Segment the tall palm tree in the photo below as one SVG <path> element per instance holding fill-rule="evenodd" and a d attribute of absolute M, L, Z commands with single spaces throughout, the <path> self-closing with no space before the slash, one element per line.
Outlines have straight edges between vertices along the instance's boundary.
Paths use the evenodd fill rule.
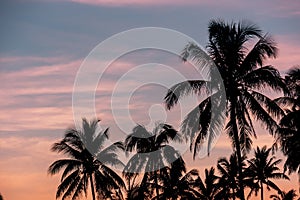
<path fill-rule="evenodd" d="M 103 131 L 99 131 L 99 120 L 94 120 L 89 123 L 86 119 L 82 119 L 82 130 L 77 130 L 74 128 L 66 130 L 64 138 L 60 141 L 54 144 L 51 149 L 54 152 L 62 153 L 68 156 L 70 158 L 60 159 L 51 164 L 48 169 L 48 173 L 52 175 L 56 174 L 63 170 L 60 184 L 57 189 L 56 198 L 62 197 L 63 200 L 69 197 L 76 200 L 83 192 L 86 196 L 89 185 L 91 188 L 93 200 L 96 200 L 96 193 L 99 198 L 112 198 L 112 196 L 119 196 L 121 199 L 121 191 L 125 186 L 123 180 L 108 165 L 119 165 L 123 166 L 123 164 L 118 158 L 116 151 L 123 148 L 121 143 L 118 142 L 105 148 L 104 147 L 104 143 L 108 138 L 108 128 Z"/>
<path fill-rule="evenodd" d="M 280 141 L 281 147 L 282 152 L 288 157 L 285 163 L 285 169 L 288 169 L 290 173 L 293 172 L 298 172 L 300 178 L 300 162 L 297 158 L 300 153 L 300 136 L 299 138 L 300 132 L 300 68 L 296 67 L 288 71 L 287 75 L 285 78 L 286 83 L 291 94 L 291 97 L 282 97 L 275 99 L 275 103 L 276 102 L 286 110 L 286 114 L 280 121 L 280 127 L 278 131 L 278 140 Z"/>
<path fill-rule="evenodd" d="M 167 124 L 160 123 L 156 125 L 152 132 L 149 132 L 143 125 L 138 125 L 133 128 L 133 132 L 125 138 L 125 149 L 127 153 L 132 152 L 136 152 L 131 158 L 128 162 L 124 169 L 123 174 L 128 181 L 129 182 L 141 173 L 144 174 L 139 188 L 140 196 L 143 196 L 149 193 L 149 186 L 154 185 L 155 193 L 159 198 L 159 192 L 160 188 L 158 183 L 160 174 L 162 168 L 169 165 L 180 157 L 180 154 L 171 146 L 167 144 L 172 140 L 176 141 L 180 141 L 177 131 L 171 126 Z M 149 184 L 152 182 L 153 184 Z"/>
<path fill-rule="evenodd" d="M 253 24 L 244 22 L 228 24 L 220 20 L 212 20 L 209 24 L 209 41 L 207 49 L 217 68 L 223 80 L 226 98 L 222 91 L 219 80 L 188 80 L 177 84 L 170 88 L 165 98 L 165 102 L 168 109 L 171 109 L 178 101 L 183 96 L 193 93 L 197 95 L 201 95 L 205 94 L 207 97 L 187 115 L 185 119 L 182 123 L 182 132 L 190 138 L 191 146 L 196 154 L 204 140 L 208 140 L 208 145 L 221 131 L 214 130 L 220 123 L 223 119 L 221 114 L 215 111 L 221 110 L 225 100 L 227 118 L 226 131 L 231 138 L 233 147 L 237 153 L 238 163 L 238 172 L 242 175 L 242 154 L 250 150 L 252 142 L 251 136 L 257 137 L 252 123 L 253 119 L 261 121 L 272 134 L 277 128 L 277 124 L 274 118 L 282 116 L 284 113 L 279 106 L 263 93 L 263 89 L 271 89 L 277 92 L 286 91 L 285 84 L 277 69 L 269 65 L 265 66 L 263 65 L 266 58 L 276 57 L 277 53 L 277 49 L 273 40 L 270 36 L 264 35 L 260 29 Z M 195 44 L 191 43 L 184 48 L 182 55 L 183 61 L 189 60 L 200 64 L 203 60 L 201 48 Z M 240 174 L 239 186 L 241 199 L 244 199 L 244 194 L 242 177 Z M 214 68 L 210 68 L 210 74 L 213 75 L 216 73 Z M 253 48 L 249 50 L 249 44 L 253 44 Z"/>
<path fill-rule="evenodd" d="M 296 192 L 295 190 L 291 189 L 291 190 L 287 192 L 288 193 L 283 192 L 279 195 L 270 195 L 270 198 L 272 198 L 272 200 L 293 200 L 297 197 Z"/>
<path fill-rule="evenodd" d="M 254 191 L 256 196 L 259 189 L 260 191 L 261 200 L 265 199 L 264 198 L 264 185 L 266 185 L 268 190 L 271 188 L 275 190 L 280 193 L 282 193 L 281 192 L 280 188 L 270 179 L 285 179 L 289 180 L 289 179 L 285 174 L 280 172 L 280 169 L 276 166 L 282 161 L 281 159 L 277 159 L 277 161 L 275 156 L 270 156 L 271 148 L 267 149 L 266 145 L 260 149 L 258 146 L 254 153 L 254 158 L 253 158 L 247 161 L 249 165 L 245 173 L 247 178 L 248 178 L 259 185 L 259 188 L 252 188 L 248 196 L 249 198 Z"/>
<path fill-rule="evenodd" d="M 220 190 L 218 183 L 219 177 L 215 175 L 215 170 L 212 166 L 209 170 L 207 169 L 205 169 L 205 178 L 203 181 L 201 178 L 197 179 L 197 186 L 200 193 L 200 199 L 205 200 L 211 200 L 215 199 L 217 195 Z"/>

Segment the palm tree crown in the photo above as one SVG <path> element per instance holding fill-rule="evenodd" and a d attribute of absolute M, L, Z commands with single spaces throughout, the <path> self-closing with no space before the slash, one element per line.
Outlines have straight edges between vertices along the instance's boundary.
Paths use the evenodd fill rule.
<path fill-rule="evenodd" d="M 218 186 L 218 183 L 219 177 L 215 175 L 215 170 L 212 166 L 210 169 L 205 169 L 205 177 L 203 181 L 201 178 L 197 179 L 197 183 L 196 184 L 199 189 L 198 189 L 200 192 L 200 199 L 207 200 L 211 200 L 216 199 L 216 197 L 220 189 Z"/>
<path fill-rule="evenodd" d="M 218 195 L 219 199 L 224 199 L 229 198 L 236 199 L 238 196 L 239 186 L 239 182 L 238 175 L 239 177 L 238 168 L 238 163 L 236 153 L 233 153 L 230 157 L 228 161 L 227 158 L 220 158 L 218 161 L 217 167 L 219 172 L 221 176 L 219 180 L 219 185 L 222 189 L 219 193 Z M 245 162 L 246 156 L 241 157 L 243 161 L 242 163 L 243 171 L 245 170 L 246 164 Z"/>
<path fill-rule="evenodd" d="M 248 178 L 259 185 L 259 187 L 257 188 L 252 188 L 249 195 L 249 198 L 254 191 L 257 195 L 258 190 L 262 191 L 261 192 L 261 200 L 263 200 L 264 196 L 263 190 L 263 186 L 266 185 L 268 189 L 272 188 L 273 189 L 280 193 L 282 193 L 281 192 L 280 188 L 270 179 L 289 179 L 284 173 L 278 172 L 280 171 L 278 167 L 276 166 L 281 162 L 281 158 L 276 160 L 275 156 L 270 156 L 271 148 L 267 149 L 266 145 L 260 149 L 258 146 L 254 153 L 254 158 L 253 158 L 247 161 L 249 165 L 246 172 L 245 173 L 247 178 Z"/>
<path fill-rule="evenodd" d="M 264 35 L 258 27 L 252 24 L 244 22 L 228 24 L 220 20 L 212 20 L 209 25 L 209 41 L 207 49 L 217 68 L 223 80 L 226 97 L 218 88 L 219 82 L 215 80 L 208 81 L 204 80 L 190 80 L 177 84 L 170 88 L 165 98 L 165 103 L 169 109 L 175 105 L 182 96 L 194 93 L 198 95 L 209 95 L 198 106 L 188 114 L 182 124 L 182 132 L 190 138 L 191 146 L 194 150 L 194 157 L 204 140 L 208 139 L 209 144 L 214 139 L 216 134 L 221 133 L 214 131 L 215 127 L 220 124 L 220 120 L 223 120 L 222 115 L 215 112 L 212 115 L 212 111 L 221 110 L 224 100 L 226 106 L 228 122 L 226 125 L 226 132 L 232 139 L 232 144 L 236 151 L 238 160 L 238 168 L 240 175 L 242 172 L 242 152 L 247 153 L 251 148 L 252 141 L 251 136 L 257 137 L 252 122 L 253 118 L 262 122 L 272 135 L 278 127 L 275 118 L 285 115 L 280 107 L 268 97 L 261 92 L 267 87 L 277 92 L 286 91 L 285 84 L 278 71 L 270 65 L 264 66 L 264 59 L 277 56 L 277 49 L 273 40 L 270 36 Z M 199 64 L 203 58 L 202 49 L 195 44 L 189 44 L 183 49 L 182 57 L 184 61 L 189 59 Z M 241 198 L 244 199 L 242 179 L 240 180 Z M 210 86 L 214 92 L 212 93 L 207 92 Z M 215 70 L 213 67 L 209 73 L 215 74 Z M 249 49 L 249 45 L 254 43 L 253 48 Z M 212 102 L 216 105 L 212 107 Z"/>
<path fill-rule="evenodd" d="M 94 120 L 89 123 L 86 119 L 83 119 L 82 124 L 82 130 L 70 129 L 67 130 L 64 137 L 61 141 L 54 144 L 51 149 L 52 151 L 64 154 L 71 158 L 62 159 L 55 161 L 49 166 L 48 173 L 52 175 L 59 173 L 64 168 L 61 179 L 61 182 L 57 189 L 56 198 L 62 197 L 63 200 L 69 197 L 73 199 L 79 198 L 82 193 L 87 194 L 89 183 L 91 188 L 93 200 L 96 200 L 96 193 L 99 198 L 112 198 L 113 195 L 121 198 L 122 195 L 120 191 L 125 186 L 122 180 L 108 165 L 123 165 L 121 161 L 117 158 L 116 150 L 122 147 L 121 143 L 116 143 L 104 149 L 104 143 L 108 138 L 108 129 L 99 132 L 98 124 L 99 120 Z"/>
<path fill-rule="evenodd" d="M 180 157 L 180 154 L 171 146 L 167 144 L 172 140 L 176 141 L 180 141 L 177 131 L 171 126 L 167 124 L 158 123 L 151 133 L 144 126 L 138 125 L 133 128 L 133 132 L 125 138 L 125 148 L 126 152 L 137 152 L 130 159 L 124 169 L 123 174 L 128 181 L 129 188 L 134 183 L 130 183 L 131 179 L 134 180 L 139 173 L 144 173 L 140 187 L 140 196 L 145 196 L 149 192 L 148 189 L 150 188 L 152 182 L 155 187 L 156 194 L 159 198 L 159 186 L 158 182 L 161 171 L 164 167 L 169 165 Z"/>
<path fill-rule="evenodd" d="M 172 162 L 170 167 L 165 167 L 161 170 L 160 183 L 159 185 L 162 191 L 159 197 L 155 197 L 152 199 L 170 199 L 174 200 L 181 199 L 199 199 L 200 195 L 199 191 L 197 189 L 197 182 L 200 177 L 199 176 L 198 170 L 194 169 L 190 170 L 189 172 L 185 173 L 186 171 L 185 164 L 182 158 L 178 158 L 176 161 Z"/>

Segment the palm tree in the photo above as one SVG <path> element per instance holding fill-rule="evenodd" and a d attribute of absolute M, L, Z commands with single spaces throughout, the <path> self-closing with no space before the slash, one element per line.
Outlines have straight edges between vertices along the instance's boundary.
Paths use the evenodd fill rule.
<path fill-rule="evenodd" d="M 223 80 L 226 97 L 222 91 L 222 87 L 219 80 L 188 80 L 177 84 L 170 88 L 165 98 L 165 102 L 168 109 L 171 109 L 178 101 L 183 96 L 193 93 L 200 95 L 204 94 L 208 97 L 201 101 L 199 105 L 188 114 L 182 123 L 182 132 L 190 138 L 190 142 L 194 152 L 194 156 L 199 150 L 203 141 L 208 140 L 208 152 L 210 147 L 211 142 L 221 131 L 216 130 L 221 120 L 224 120 L 221 113 L 216 111 L 223 109 L 222 104 L 226 105 L 226 111 L 227 120 L 226 131 L 232 140 L 232 144 L 237 154 L 238 162 L 238 172 L 242 175 L 242 154 L 250 150 L 252 142 L 251 136 L 257 137 L 252 123 L 253 119 L 261 121 L 272 134 L 277 128 L 275 117 L 283 116 L 284 113 L 279 106 L 268 97 L 262 93 L 263 89 L 269 88 L 277 92 L 286 91 L 285 84 L 277 69 L 271 66 L 264 66 L 263 63 L 266 58 L 276 57 L 277 53 L 277 49 L 274 42 L 271 37 L 267 35 L 263 35 L 262 31 L 255 25 L 245 22 L 228 24 L 220 20 L 212 20 L 209 25 L 209 41 L 207 49 L 217 68 Z M 203 52 L 201 48 L 195 44 L 191 43 L 184 48 L 182 55 L 183 61 L 189 60 L 200 64 L 203 60 Z M 240 194 L 242 200 L 244 199 L 244 194 L 242 176 L 239 176 Z M 210 74 L 214 76 L 216 68 L 210 68 Z M 253 48 L 249 50 L 248 46 L 254 42 Z"/>
<path fill-rule="evenodd" d="M 228 160 L 225 158 L 220 158 L 218 161 L 217 167 L 219 172 L 221 175 L 219 182 L 220 186 L 221 184 L 223 188 L 222 191 L 226 194 L 222 194 L 222 196 L 226 196 L 235 200 L 236 196 L 237 196 L 236 193 L 238 190 L 238 167 L 236 154 L 235 153 L 231 155 L 229 160 Z"/>
<path fill-rule="evenodd" d="M 247 178 L 248 178 L 259 185 L 259 186 L 260 187 L 251 189 L 251 190 L 248 196 L 249 197 L 251 196 L 254 191 L 256 196 L 259 189 L 261 193 L 261 200 L 265 199 L 264 198 L 264 185 L 266 185 L 268 190 L 271 188 L 275 190 L 279 193 L 281 193 L 281 191 L 279 187 L 272 181 L 269 179 L 285 179 L 289 180 L 289 179 L 284 173 L 278 172 L 281 170 L 276 166 L 283 160 L 279 159 L 278 159 L 274 156 L 268 157 L 270 156 L 271 148 L 267 149 L 266 145 L 261 150 L 258 146 L 254 153 L 254 158 L 253 158 L 247 161 L 249 165 L 245 173 Z"/>
<path fill-rule="evenodd" d="M 86 197 L 89 184 L 91 188 L 93 200 L 96 200 L 96 192 L 99 197 L 111 198 L 118 195 L 121 199 L 121 191 L 125 186 L 123 181 L 108 165 L 119 165 L 123 166 L 123 164 L 118 158 L 116 153 L 117 149 L 123 149 L 122 144 L 118 142 L 105 148 L 104 147 L 104 143 L 108 138 L 108 128 L 103 131 L 99 130 L 99 120 L 94 120 L 89 123 L 86 119 L 83 119 L 82 124 L 82 130 L 77 130 L 74 128 L 66 130 L 64 138 L 60 141 L 54 144 L 51 149 L 54 152 L 62 153 L 71 158 L 59 159 L 51 164 L 48 169 L 48 173 L 52 175 L 56 174 L 63 170 L 60 184 L 57 189 L 56 198 L 62 197 L 63 200 L 69 197 L 76 200 L 83 192 Z"/>
<path fill-rule="evenodd" d="M 283 192 L 279 195 L 270 195 L 270 198 L 272 198 L 272 200 L 294 200 L 295 198 L 296 196 L 297 198 L 296 191 L 292 189 L 291 190 L 287 192 L 288 193 Z"/>
<path fill-rule="evenodd" d="M 139 185 L 135 184 L 136 185 L 132 185 L 128 190 L 127 188 L 127 196 L 126 200 L 139 200 L 144 199 L 144 200 L 148 199 L 148 198 L 140 196 L 139 187 Z"/>
<path fill-rule="evenodd" d="M 172 147 L 168 143 L 172 140 L 176 141 L 180 141 L 177 131 L 171 126 L 167 124 L 160 123 L 156 125 L 156 126 L 152 132 L 147 131 L 145 127 L 141 125 L 137 125 L 137 126 L 133 128 L 133 132 L 125 138 L 125 149 L 128 155 L 129 152 L 137 152 L 131 158 L 128 162 L 124 169 L 123 174 L 128 181 L 128 185 L 131 185 L 130 181 L 138 176 L 139 173 L 143 173 L 143 177 L 139 188 L 140 196 L 145 196 L 149 192 L 149 188 L 154 185 L 155 193 L 159 198 L 159 192 L 160 188 L 158 183 L 160 174 L 162 168 L 169 165 L 174 161 L 180 157 L 179 153 Z"/>
<path fill-rule="evenodd" d="M 281 149 L 285 156 L 287 156 L 287 159 L 285 163 L 285 169 L 288 169 L 290 173 L 293 172 L 298 172 L 300 178 L 300 162 L 297 158 L 300 153 L 300 136 L 299 138 L 300 132 L 300 68 L 296 67 L 288 71 L 287 76 L 284 78 L 291 94 L 291 97 L 281 97 L 275 100 L 280 106 L 284 107 L 286 111 L 286 115 L 280 120 L 280 127 L 278 131 L 278 139 L 281 145 Z"/>
<path fill-rule="evenodd" d="M 220 158 L 218 161 L 217 168 L 221 176 L 219 180 L 219 186 L 223 188 L 222 189 L 219 193 L 218 195 L 218 199 L 224 198 L 230 199 L 228 198 L 235 200 L 238 195 L 239 187 L 238 180 L 239 182 L 238 175 L 239 177 L 238 168 L 237 157 L 235 151 L 230 157 L 228 161 L 227 158 Z M 246 166 L 245 162 L 246 156 L 242 156 L 242 164 L 243 170 L 244 172 Z M 247 184 L 244 179 L 244 184 L 247 186 L 255 187 L 255 186 Z"/>
<path fill-rule="evenodd" d="M 217 195 L 221 188 L 219 188 L 218 183 L 219 177 L 215 175 L 215 170 L 212 166 L 209 170 L 207 169 L 205 169 L 205 177 L 204 182 L 201 178 L 197 179 L 197 187 L 200 193 L 200 199 L 205 200 L 211 200 L 215 199 Z"/>
<path fill-rule="evenodd" d="M 161 182 L 160 186 L 162 189 L 162 191 L 159 197 L 155 197 L 151 199 L 170 199 L 174 200 L 181 199 L 181 200 L 186 199 L 192 200 L 193 199 L 199 199 L 200 195 L 199 191 L 197 191 L 197 182 L 200 177 L 199 176 L 198 170 L 194 169 L 193 169 L 186 173 L 185 163 L 184 162 L 182 158 L 179 158 L 171 164 L 171 167 L 166 167 L 161 170 L 162 171 L 162 175 L 160 178 Z"/>

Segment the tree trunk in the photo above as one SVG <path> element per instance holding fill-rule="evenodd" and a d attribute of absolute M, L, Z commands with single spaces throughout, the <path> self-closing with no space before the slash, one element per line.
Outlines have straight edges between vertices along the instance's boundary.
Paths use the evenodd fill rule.
<path fill-rule="evenodd" d="M 94 188 L 93 177 L 91 173 L 90 176 L 90 180 L 92 195 L 92 199 L 95 200 L 95 192 Z"/>
<path fill-rule="evenodd" d="M 236 123 L 236 119 L 235 104 L 236 100 L 237 99 L 233 98 L 231 100 L 231 107 L 230 116 L 232 121 L 232 125 L 235 145 L 238 162 L 238 169 L 239 177 L 238 175 L 239 183 L 239 190 L 240 198 L 241 200 L 245 200 L 244 191 L 243 179 L 242 168 L 242 158 L 240 144 L 238 128 Z"/>
<path fill-rule="evenodd" d="M 158 184 L 157 175 L 157 171 L 154 171 L 154 176 L 155 180 L 156 190 L 157 200 L 159 200 L 159 191 Z"/>
<path fill-rule="evenodd" d="M 232 188 L 233 200 L 235 200 L 235 194 L 236 196 L 235 191 L 235 190 L 236 189 Z"/>
<path fill-rule="evenodd" d="M 261 190 L 261 200 L 263 200 L 264 196 L 263 189 L 263 184 L 261 180 L 260 184 Z"/>

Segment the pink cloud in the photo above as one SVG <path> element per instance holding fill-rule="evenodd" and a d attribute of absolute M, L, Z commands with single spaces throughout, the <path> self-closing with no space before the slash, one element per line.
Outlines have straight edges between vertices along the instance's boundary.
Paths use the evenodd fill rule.
<path fill-rule="evenodd" d="M 36 62 L 53 63 L 62 62 L 66 61 L 66 58 L 62 57 L 42 57 L 26 56 L 22 56 L 16 57 L 18 56 L 12 56 L 8 57 L 0 57 L 0 64 L 13 63 L 29 63 Z"/>
<path fill-rule="evenodd" d="M 26 67 L 16 71 L 11 71 L 1 74 L 1 78 L 3 83 L 0 93 L 0 106 L 2 111 L 0 115 L 0 121 L 6 125 L 0 131 L 14 131 L 44 129 L 63 129 L 72 123 L 73 114 L 72 111 L 72 97 L 73 87 L 77 72 L 81 64 L 82 60 L 69 61 L 59 58 L 48 58 L 50 59 L 35 57 L 10 57 L 1 59 L 0 63 L 9 64 L 15 64 L 22 62 L 29 66 L 42 61 L 49 64 L 33 67 Z M 106 114 L 111 110 L 110 103 L 110 95 L 117 81 L 106 77 L 108 75 L 112 75 L 118 72 L 122 73 L 128 70 L 132 64 L 125 61 L 117 61 L 110 66 L 106 72 L 106 76 L 103 77 L 105 81 L 101 81 L 96 89 L 90 87 L 89 78 L 86 78 L 86 83 L 76 92 L 93 92 L 94 89 L 96 94 L 100 96 L 100 106 L 99 115 L 103 116 L 102 111 Z M 91 74 L 99 73 L 99 66 L 106 62 L 98 61 L 89 63 L 91 64 L 89 72 Z M 106 116 L 102 118 L 107 122 L 113 123 L 112 117 Z M 82 107 L 84 115 L 81 117 L 88 117 L 92 113 L 85 113 Z M 85 105 L 90 105 L 88 98 Z"/>
<path fill-rule="evenodd" d="M 163 1 L 142 0 L 128 0 L 124 1 L 112 0 L 70 0 L 70 1 L 79 3 L 95 5 L 114 6 L 134 5 L 175 5 L 181 5 L 183 4 L 182 1 L 178 0 L 172 0 L 174 1 L 169 0 Z M 185 1 L 186 6 L 187 5 L 192 5 L 199 4 L 199 1 L 193 0 L 189 0 Z"/>
<path fill-rule="evenodd" d="M 277 40 L 279 50 L 279 54 L 277 58 L 275 59 L 271 59 L 266 62 L 266 64 L 271 64 L 275 66 L 277 68 L 284 73 L 287 70 L 295 66 L 300 65 L 300 48 L 298 39 L 294 39 L 298 37 L 297 36 L 291 35 L 280 35 L 274 38 Z"/>

